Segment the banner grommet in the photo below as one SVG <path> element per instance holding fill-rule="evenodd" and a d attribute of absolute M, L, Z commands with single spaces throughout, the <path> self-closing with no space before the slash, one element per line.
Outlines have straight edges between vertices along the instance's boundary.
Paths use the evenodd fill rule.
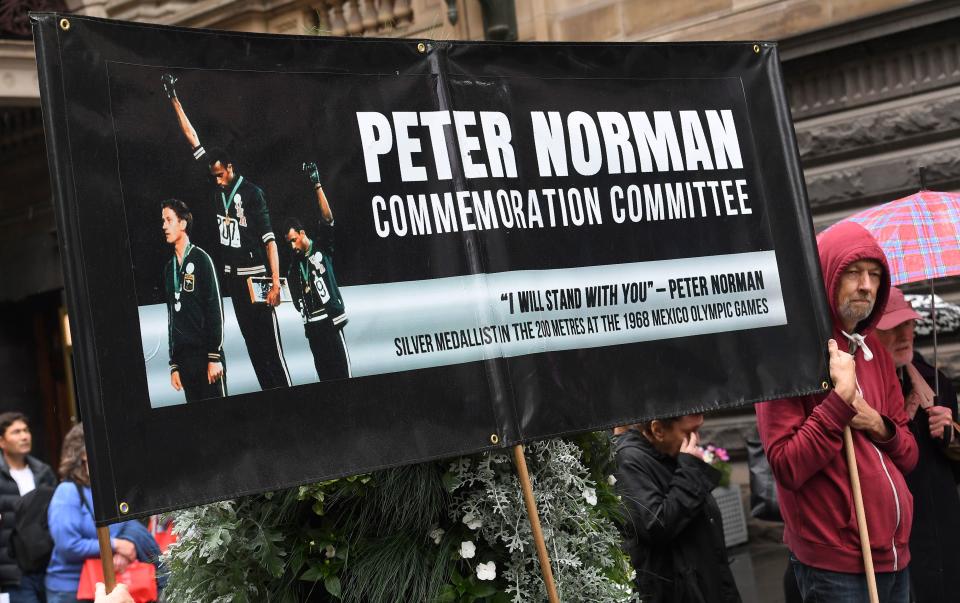
<path fill-rule="evenodd" d="M 127 502 L 121 502 L 119 505 L 119 509 L 120 513 L 124 515 L 128 514 L 130 510 L 129 505 Z"/>
<path fill-rule="evenodd" d="M 828 382 L 824 381 L 823 381 L 821 385 L 821 386 L 823 390 L 827 390 L 829 389 L 829 385 Z"/>
<path fill-rule="evenodd" d="M 417 49 L 419 53 L 425 53 L 427 48 L 426 49 L 426 44 L 423 42 L 421 42 L 417 44 Z"/>
<path fill-rule="evenodd" d="M 757 55 L 760 51 L 760 47 L 758 44 L 754 44 L 753 49 L 754 53 L 757 53 Z"/>
<path fill-rule="evenodd" d="M 65 18 L 62 18 L 59 22 L 59 24 L 60 28 L 64 31 L 68 31 L 70 29 L 71 25 L 69 19 Z"/>
<path fill-rule="evenodd" d="M 500 440 L 498 434 L 495 433 L 490 435 L 490 442 L 495 445 L 499 443 Z"/>

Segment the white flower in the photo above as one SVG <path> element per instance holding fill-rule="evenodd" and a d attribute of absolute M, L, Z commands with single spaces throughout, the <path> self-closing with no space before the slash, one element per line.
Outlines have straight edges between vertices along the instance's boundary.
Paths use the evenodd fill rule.
<path fill-rule="evenodd" d="M 460 548 L 460 556 L 465 559 L 469 559 L 474 557 L 476 549 L 475 544 L 471 541 L 462 541 Z"/>
<path fill-rule="evenodd" d="M 494 561 L 488 561 L 490 562 L 477 564 L 476 573 L 479 580 L 494 580 L 496 577 L 496 567 Z"/>
<path fill-rule="evenodd" d="M 589 487 L 584 489 L 582 495 L 588 504 L 594 507 L 597 503 L 597 497 L 595 489 Z"/>
<path fill-rule="evenodd" d="M 617 481 L 616 477 L 613 475 L 609 475 L 607 479 L 607 483 L 611 486 L 615 485 Z"/>
<path fill-rule="evenodd" d="M 324 549 L 324 553 L 327 559 L 332 558 L 336 555 L 336 550 L 334 546 L 328 544 Z"/>
<path fill-rule="evenodd" d="M 435 544 L 439 545 L 445 532 L 442 528 L 434 527 L 428 534 L 428 538 L 432 539 Z"/>
<path fill-rule="evenodd" d="M 474 515 L 473 513 L 466 513 L 462 520 L 467 527 L 472 530 L 476 530 L 482 526 L 482 520 Z"/>

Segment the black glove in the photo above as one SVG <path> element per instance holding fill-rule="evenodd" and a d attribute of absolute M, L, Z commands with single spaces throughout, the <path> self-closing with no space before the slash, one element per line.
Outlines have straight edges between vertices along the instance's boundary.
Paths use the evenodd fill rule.
<path fill-rule="evenodd" d="M 170 74 L 165 74 L 161 76 L 161 80 L 163 87 L 164 91 L 169 99 L 172 99 L 177 97 L 175 86 L 177 79 Z"/>
<path fill-rule="evenodd" d="M 309 177 L 314 186 L 320 186 L 320 177 L 316 163 L 304 163 L 302 167 L 302 171 L 306 173 Z"/>

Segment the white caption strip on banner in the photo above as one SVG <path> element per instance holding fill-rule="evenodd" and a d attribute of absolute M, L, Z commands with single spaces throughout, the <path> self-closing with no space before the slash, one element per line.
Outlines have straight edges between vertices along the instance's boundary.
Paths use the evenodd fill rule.
<path fill-rule="evenodd" d="M 391 372 L 542 352 L 597 347 L 781 325 L 787 323 L 774 251 L 737 254 L 577 268 L 511 272 L 343 288 L 350 321 L 346 334 L 355 375 Z"/>

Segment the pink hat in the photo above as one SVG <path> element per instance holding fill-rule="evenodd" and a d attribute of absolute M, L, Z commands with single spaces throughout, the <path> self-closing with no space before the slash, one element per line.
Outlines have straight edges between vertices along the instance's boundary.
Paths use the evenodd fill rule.
<path fill-rule="evenodd" d="M 889 330 L 894 328 L 907 320 L 915 320 L 922 317 L 912 308 L 910 303 L 906 300 L 902 291 L 895 287 L 891 287 L 888 301 L 882 316 L 877 324 L 876 328 L 882 330 Z"/>

